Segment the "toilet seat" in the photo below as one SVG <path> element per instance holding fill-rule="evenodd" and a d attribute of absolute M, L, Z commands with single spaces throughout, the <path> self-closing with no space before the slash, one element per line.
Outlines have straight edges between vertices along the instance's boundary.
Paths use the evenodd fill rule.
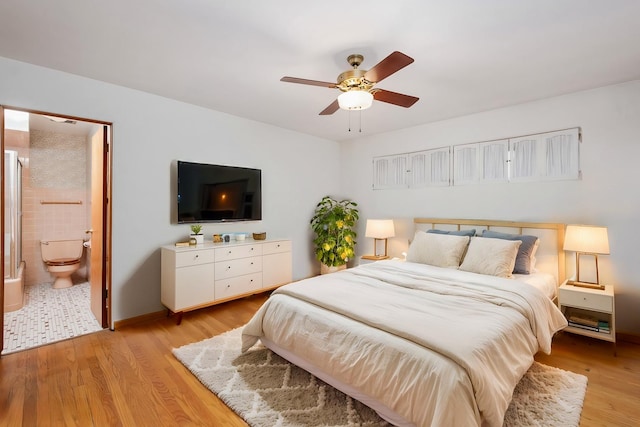
<path fill-rule="evenodd" d="M 50 266 L 66 266 L 70 265 L 79 264 L 80 260 L 79 259 L 69 258 L 58 258 L 60 259 L 55 259 L 47 261 L 45 263 Z"/>
<path fill-rule="evenodd" d="M 71 278 L 72 274 L 79 270 L 83 256 L 83 240 L 79 239 L 73 240 L 61 240 L 41 241 L 41 251 L 42 259 L 48 272 L 55 278 L 52 287 L 55 289 L 68 288 L 72 286 L 73 282 Z"/>

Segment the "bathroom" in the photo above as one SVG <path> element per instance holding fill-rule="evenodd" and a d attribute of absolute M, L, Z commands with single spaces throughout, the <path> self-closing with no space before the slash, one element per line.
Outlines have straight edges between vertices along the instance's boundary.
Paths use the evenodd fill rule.
<path fill-rule="evenodd" d="M 90 260 L 92 237 L 91 155 L 96 133 L 101 133 L 102 127 L 94 123 L 5 109 L 4 149 L 5 153 L 5 191 L 4 208 L 5 218 L 4 345 L 3 354 L 45 344 L 102 329 L 102 322 L 91 311 Z M 59 257 L 70 258 L 61 266 L 53 266 L 54 262 L 45 263 L 46 255 L 63 245 L 74 250 L 77 255 L 64 254 Z"/>

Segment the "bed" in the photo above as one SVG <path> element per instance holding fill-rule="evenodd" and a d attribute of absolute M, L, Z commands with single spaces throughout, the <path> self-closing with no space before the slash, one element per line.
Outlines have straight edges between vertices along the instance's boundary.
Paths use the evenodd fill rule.
<path fill-rule="evenodd" d="M 414 220 L 416 228 L 406 259 L 382 261 L 292 283 L 276 290 L 243 329 L 243 352 L 259 340 L 278 354 L 377 411 L 382 418 L 397 426 L 480 426 L 501 426 L 515 386 L 531 365 L 537 351 L 550 353 L 553 334 L 566 326 L 566 320 L 553 302 L 559 281 L 564 280 L 563 225 L 498 221 L 449 220 L 418 218 Z M 526 263 L 522 262 L 525 236 L 529 241 Z M 516 273 L 518 263 L 527 270 L 527 274 Z"/>

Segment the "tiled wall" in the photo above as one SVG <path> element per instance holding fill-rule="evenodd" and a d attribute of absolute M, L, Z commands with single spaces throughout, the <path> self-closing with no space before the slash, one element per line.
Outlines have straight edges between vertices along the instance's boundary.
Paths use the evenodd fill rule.
<path fill-rule="evenodd" d="M 4 148 L 17 150 L 23 162 L 23 258 L 26 262 L 25 277 L 25 285 L 29 285 L 52 281 L 51 275 L 47 271 L 41 257 L 40 240 L 84 239 L 88 223 L 87 214 L 87 139 L 82 136 L 73 136 L 42 131 L 32 130 L 27 137 L 29 143 L 25 148 L 20 140 L 6 135 Z M 81 268 L 74 277 L 75 282 L 86 279 L 86 267 L 83 259 Z M 73 204 L 59 203 L 49 204 L 45 202 L 74 202 Z M 24 139 L 23 135 L 16 136 Z"/>

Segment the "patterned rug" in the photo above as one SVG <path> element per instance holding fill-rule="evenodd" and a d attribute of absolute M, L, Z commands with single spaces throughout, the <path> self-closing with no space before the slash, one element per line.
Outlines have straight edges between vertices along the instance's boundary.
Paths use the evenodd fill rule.
<path fill-rule="evenodd" d="M 378 417 L 374 411 L 330 386 L 258 344 L 245 354 L 240 353 L 242 327 L 221 335 L 175 349 L 173 353 L 200 381 L 252 427 L 295 426 L 358 426 L 385 427 L 390 425 Z M 587 377 L 535 362 L 515 388 L 513 399 L 505 417 L 505 426 L 578 426 L 587 384 Z"/>

